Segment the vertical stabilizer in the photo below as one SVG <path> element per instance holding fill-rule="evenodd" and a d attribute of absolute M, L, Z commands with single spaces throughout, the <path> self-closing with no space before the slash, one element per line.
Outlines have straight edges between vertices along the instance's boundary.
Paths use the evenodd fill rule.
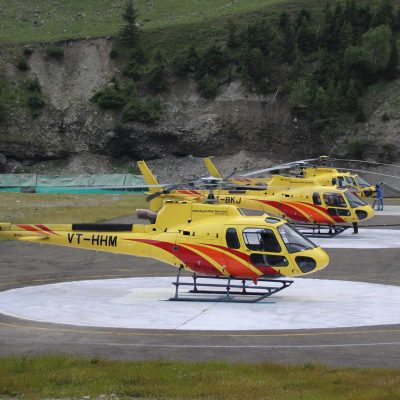
<path fill-rule="evenodd" d="M 203 160 L 211 176 L 214 176 L 212 177 L 223 179 L 222 175 L 220 173 L 209 157 L 205 158 Z"/>
<path fill-rule="evenodd" d="M 148 188 L 150 194 L 154 194 L 159 192 L 163 190 L 163 189 L 159 184 L 152 172 L 144 161 L 138 161 L 137 164 L 143 176 L 145 182 Z M 162 197 L 160 192 L 160 196 L 153 198 L 150 202 L 150 209 L 153 211 L 158 211 L 162 207 L 163 201 Z"/>

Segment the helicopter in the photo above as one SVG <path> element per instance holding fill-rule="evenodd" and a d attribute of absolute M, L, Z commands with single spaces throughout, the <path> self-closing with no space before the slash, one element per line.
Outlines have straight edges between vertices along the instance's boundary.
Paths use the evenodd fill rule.
<path fill-rule="evenodd" d="M 169 185 L 159 190 L 159 183 L 144 161 L 137 161 L 138 166 L 151 193 L 147 198 L 150 203 L 150 207 L 154 212 L 161 206 L 158 197 L 194 200 L 200 202 L 212 201 L 219 204 L 232 204 L 245 209 L 256 210 L 272 214 L 287 219 L 296 223 L 296 227 L 306 234 L 317 236 L 335 236 L 348 228 L 350 223 L 353 225 L 354 233 L 358 233 L 358 222 L 371 218 L 374 214 L 373 209 L 347 189 L 340 190 L 335 187 L 318 186 L 315 181 L 275 175 L 269 180 L 268 187 L 242 187 L 228 182 L 228 188 L 222 188 L 227 182 L 218 178 L 204 178 L 200 183 L 206 189 L 199 189 L 195 187 L 185 189 L 183 184 Z M 196 182 L 193 184 L 188 186 L 196 186 Z"/>
<path fill-rule="evenodd" d="M 353 193 L 360 197 L 370 197 L 374 195 L 376 190 L 375 186 L 370 184 L 358 175 L 347 171 L 340 171 L 336 168 L 328 167 L 327 163 L 330 157 L 326 156 L 321 156 L 317 159 L 312 159 L 296 161 L 242 174 L 238 174 L 233 177 L 229 176 L 228 180 L 235 184 L 250 186 L 270 183 L 271 177 L 258 178 L 253 176 L 263 173 L 289 170 L 293 173 L 295 177 L 304 178 L 304 186 L 309 184 L 308 180 L 312 180 L 321 186 L 335 186 L 338 188 L 347 188 Z M 218 178 L 223 178 L 217 168 L 209 157 L 203 159 L 203 160 L 211 176 Z M 317 161 L 319 165 L 313 165 L 309 163 L 312 161 Z"/>
<path fill-rule="evenodd" d="M 284 220 L 267 216 L 244 216 L 240 209 L 232 205 L 201 204 L 189 201 L 165 200 L 158 214 L 147 210 L 137 210 L 138 217 L 149 221 L 144 224 L 87 223 L 69 224 L 22 224 L 0 223 L 0 239 L 16 240 L 131 255 L 156 259 L 178 268 L 175 284 L 175 296 L 170 300 L 197 300 L 192 296 L 218 294 L 217 301 L 241 301 L 256 302 L 290 286 L 294 281 L 280 278 L 301 276 L 315 272 L 328 266 L 329 258 L 325 251 L 299 233 Z M 192 273 L 193 282 L 181 282 L 180 275 L 182 269 Z M 189 286 L 193 288 L 182 297 L 178 293 L 181 286 Z M 184 297 L 188 293 L 193 293 L 191 298 Z"/>

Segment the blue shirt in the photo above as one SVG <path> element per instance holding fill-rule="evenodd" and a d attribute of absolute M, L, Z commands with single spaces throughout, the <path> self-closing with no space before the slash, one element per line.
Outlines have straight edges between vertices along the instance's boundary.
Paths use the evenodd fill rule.
<path fill-rule="evenodd" d="M 376 189 L 376 194 L 377 198 L 383 198 L 383 192 L 381 187 L 379 185 Z"/>

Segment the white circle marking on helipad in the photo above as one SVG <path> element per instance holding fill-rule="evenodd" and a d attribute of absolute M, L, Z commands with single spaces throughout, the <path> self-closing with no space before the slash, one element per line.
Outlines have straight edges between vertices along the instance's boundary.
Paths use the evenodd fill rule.
<path fill-rule="evenodd" d="M 185 302 L 167 301 L 174 295 L 173 278 L 158 277 L 79 281 L 28 287 L 0 292 L 0 313 L 30 320 L 82 326 L 107 327 L 139 329 L 212 330 L 276 330 L 329 328 L 394 324 L 400 323 L 400 287 L 356 282 L 309 279 L 296 279 L 292 286 L 258 303 L 249 304 L 216 302 Z"/>

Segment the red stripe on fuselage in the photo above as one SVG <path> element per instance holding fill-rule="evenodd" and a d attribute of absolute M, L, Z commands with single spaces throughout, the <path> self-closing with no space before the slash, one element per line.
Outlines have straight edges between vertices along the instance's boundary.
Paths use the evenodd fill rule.
<path fill-rule="evenodd" d="M 40 224 L 37 224 L 36 227 L 37 227 L 48 233 L 55 235 L 60 235 L 54 232 L 44 225 Z"/>
<path fill-rule="evenodd" d="M 222 274 L 219 270 L 214 267 L 210 262 L 203 257 L 197 253 L 187 248 L 181 244 L 177 245 L 173 243 L 154 240 L 148 239 L 125 239 L 128 240 L 135 241 L 145 243 L 163 249 L 171 254 L 176 257 L 186 265 L 193 271 L 198 273 L 215 276 L 221 276 Z M 175 252 L 174 248 L 178 249 Z"/>
<path fill-rule="evenodd" d="M 278 210 L 278 211 L 281 215 L 282 213 L 292 220 L 297 221 L 306 222 L 310 222 L 308 218 L 305 216 L 299 211 L 292 206 L 284 202 L 283 202 L 268 200 L 252 199 L 254 200 L 263 203 L 272 207 Z"/>
<path fill-rule="evenodd" d="M 339 216 L 336 216 L 330 215 L 325 207 L 307 203 L 299 203 L 299 207 L 303 206 L 306 210 L 305 212 L 311 212 L 311 209 L 314 208 L 318 210 L 324 214 L 324 216 L 319 217 L 321 218 L 325 218 L 329 222 L 326 222 L 331 224 L 331 223 L 329 219 L 328 220 L 329 217 L 335 221 L 336 222 L 341 223 L 346 222 L 344 219 Z M 321 221 L 315 220 L 315 222 L 321 223 L 325 223 L 322 219 Z M 306 211 L 309 210 L 310 210 L 310 211 Z"/>
<path fill-rule="evenodd" d="M 280 275 L 280 272 L 269 266 L 259 267 L 261 266 L 255 266 L 251 261 L 249 256 L 236 250 L 227 248 L 222 246 L 214 245 L 210 245 L 210 246 L 218 248 L 230 253 L 235 256 L 242 259 L 245 263 L 249 263 L 255 268 L 259 270 L 262 274 L 267 275 Z M 229 271 L 232 275 L 236 276 L 240 275 L 242 278 L 241 272 L 241 268 L 244 266 L 236 259 L 226 254 L 225 255 L 227 258 Z M 252 271 L 248 269 L 248 273 L 252 274 Z M 249 276 L 253 277 L 257 275 L 253 273 L 254 275 Z M 229 270 L 232 266 L 232 272 Z"/>

